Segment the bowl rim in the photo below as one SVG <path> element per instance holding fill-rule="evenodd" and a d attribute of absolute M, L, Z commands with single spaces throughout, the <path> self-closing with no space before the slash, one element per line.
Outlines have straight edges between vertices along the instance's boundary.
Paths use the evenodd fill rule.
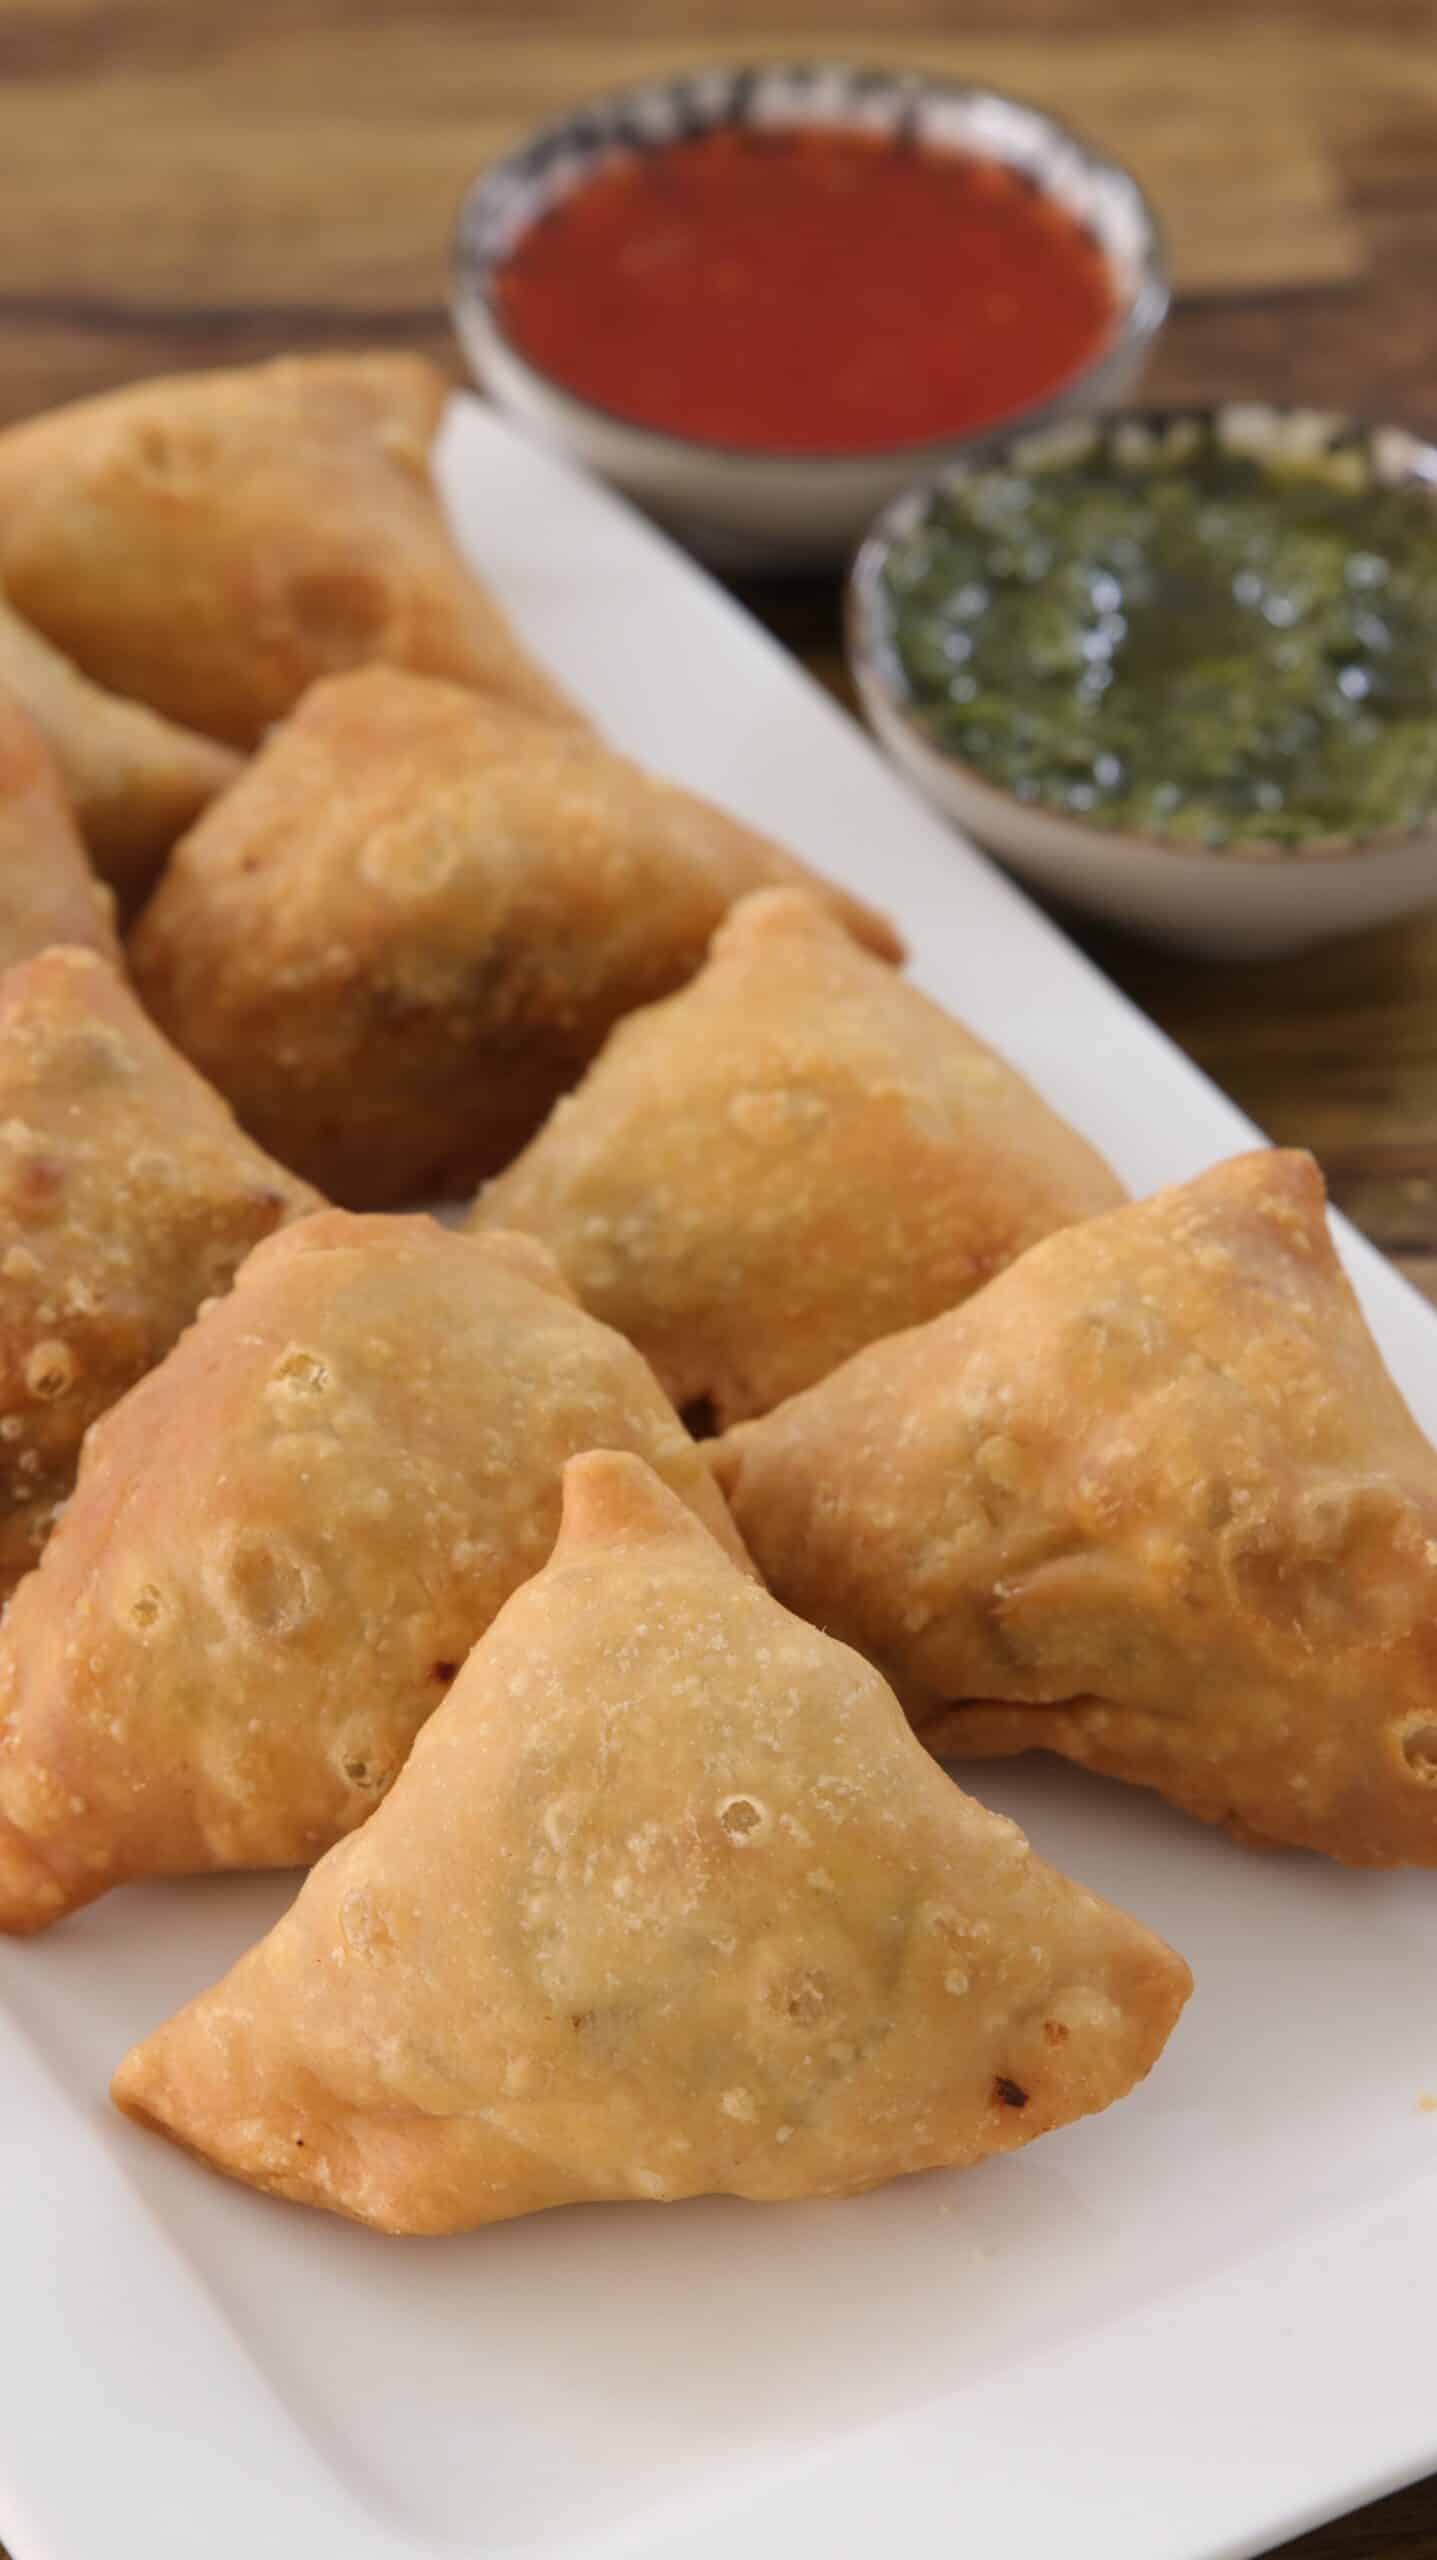
<path fill-rule="evenodd" d="M 1130 169 L 1066 119 L 1015 92 L 935 73 L 831 56 L 701 64 L 598 92 L 536 125 L 517 143 L 481 168 L 462 193 L 450 243 L 450 306 L 456 332 L 465 346 L 468 296 L 503 356 L 584 417 L 675 453 L 809 476 L 816 470 L 911 463 L 914 470 L 933 469 L 980 437 L 1040 427 L 1058 402 L 1069 403 L 1083 386 L 1152 344 L 1168 316 L 1173 294 L 1165 230 L 1150 197 Z M 494 286 L 505 259 L 477 246 L 472 235 L 476 215 L 490 191 L 521 174 L 525 165 L 606 114 L 631 110 L 642 101 L 725 85 L 720 110 L 665 140 L 678 141 L 737 122 L 754 86 L 763 80 L 819 82 L 837 77 L 854 83 L 856 99 L 883 87 L 908 93 L 905 114 L 929 98 L 966 106 L 996 105 L 1020 113 L 1043 137 L 1075 153 L 1087 173 L 1124 187 L 1140 231 L 1134 276 L 1112 332 L 1084 362 L 1058 378 L 1039 400 L 945 435 L 842 448 L 771 447 L 685 433 L 613 409 L 572 388 L 508 334 L 497 315 Z M 842 119 L 795 112 L 791 123 L 842 129 Z"/>
<path fill-rule="evenodd" d="M 1379 486 L 1410 489 L 1437 508 L 1437 441 L 1396 423 L 1298 401 L 1233 396 L 1222 400 L 1145 404 L 1024 424 L 976 437 L 968 449 L 887 500 L 859 542 L 845 582 L 843 613 L 845 653 L 851 677 L 866 708 L 877 698 L 923 761 L 942 767 L 1025 822 L 1040 819 L 1071 834 L 1078 851 L 1142 849 L 1171 862 L 1191 861 L 1220 871 L 1260 868 L 1269 874 L 1307 862 L 1332 864 L 1437 844 L 1437 802 L 1428 816 L 1409 825 L 1312 837 L 1283 845 L 1270 838 L 1244 837 L 1214 847 L 1143 828 L 1114 827 L 1040 799 L 1027 800 L 936 741 L 914 711 L 899 670 L 882 583 L 883 570 L 896 542 L 909 533 L 944 487 L 1004 460 L 1015 446 L 1034 436 L 1068 443 L 1109 438 L 1134 427 L 1153 437 L 1188 425 L 1219 433 L 1225 420 L 1264 421 L 1277 428 L 1300 421 L 1324 434 L 1323 452 L 1365 449 L 1382 473 Z M 1385 440 L 1394 448 L 1385 470 L 1379 448 Z"/>

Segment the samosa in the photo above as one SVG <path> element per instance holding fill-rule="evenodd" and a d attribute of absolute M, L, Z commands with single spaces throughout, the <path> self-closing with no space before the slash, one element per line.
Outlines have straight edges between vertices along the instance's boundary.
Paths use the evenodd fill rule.
<path fill-rule="evenodd" d="M 428 670 L 548 717 L 578 718 L 555 684 L 524 651 L 503 613 L 453 546 L 430 475 L 429 452 L 447 393 L 442 375 L 417 355 L 340 353 L 280 359 L 252 366 L 153 379 L 50 411 L 0 433 L 0 585 L 16 610 L 98 683 L 207 736 L 249 749 L 317 677 L 373 659 Z"/>
<path fill-rule="evenodd" d="M 970 1801 L 923 1755 L 884 1682 L 848 1650 L 797 1621 L 751 1582 L 635 1456 L 585 1454 L 565 1469 L 563 1528 L 551 1562 L 510 1600 L 474 1651 L 383 1808 L 320 1864 L 281 1923 L 219 1983 L 128 2055 L 113 2086 L 124 2110 L 250 2184 L 396 2232 L 445 2233 L 580 2199 L 671 2200 L 714 2190 L 762 2200 L 849 2195 L 901 2174 L 1009 2150 L 1123 2095 L 1157 2058 L 1190 1986 L 1185 1964 L 1136 1922 L 1042 1864 L 1015 1825 Z"/>
<path fill-rule="evenodd" d="M 858 1646 L 886 1671 L 934 1750 L 958 1756 L 1044 1748 L 1142 1786 L 1253 1841 L 1302 1845 L 1358 1865 L 1437 1864 L 1437 1459 L 1384 1367 L 1332 1246 L 1317 1167 L 1302 1153 L 1257 1152 L 1042 1242 L 958 1312 L 868 1348 L 817 1387 L 716 1443 L 712 1461 L 755 1559 L 783 1600 Z"/>
<path fill-rule="evenodd" d="M 8 970 L 0 980 L 0 1601 L 33 1564 L 72 1486 L 86 1429 L 166 1354 L 204 1301 L 226 1289 L 249 1250 L 277 1228 L 319 1206 L 318 1197 L 242 1135 L 226 1105 L 164 1041 L 105 958 L 81 949 L 57 946 Z"/>
<path fill-rule="evenodd" d="M 50 749 L 93 865 L 129 909 L 151 884 L 174 842 L 205 806 L 240 770 L 241 759 L 228 747 L 175 725 L 144 705 L 105 691 L 87 678 L 0 599 L 0 685 L 26 710 Z"/>
<path fill-rule="evenodd" d="M 38 728 L 0 680 L 0 972 L 56 944 L 93 948 L 119 964 L 110 896 L 96 878 L 80 837 L 54 760 Z"/>
<path fill-rule="evenodd" d="M 777 888 L 741 901 L 717 931 L 705 969 L 677 994 L 620 1022 L 583 1080 L 517 1160 L 481 1193 L 474 1221 L 530 1231 L 549 1245 L 585 1304 L 641 1347 L 679 1406 L 708 1408 L 720 1426 L 759 1413 L 821 1377 L 866 1343 L 955 1306 L 1041 1235 L 1118 1203 L 1122 1189 L 1101 1159 L 1008 1063 L 911 984 L 864 952 L 810 893 Z"/>
<path fill-rule="evenodd" d="M 426 1217 L 356 1219 L 331 1211 L 306 1219 L 250 1256 L 232 1293 L 206 1312 L 163 1363 L 90 1433 L 75 1494 L 38 1570 L 17 1590 L 0 1630 L 0 1929 L 28 1931 L 131 1878 L 310 1862 L 373 1810 L 473 1643 L 514 1588 L 545 1561 L 557 1528 L 563 1460 L 596 1442 L 642 1455 L 741 1554 L 702 1458 L 637 1352 L 577 1308 L 548 1256 L 527 1238 L 461 1238 Z"/>
<path fill-rule="evenodd" d="M 431 679 L 376 666 L 318 685 L 178 849 L 129 946 L 143 998 L 171 1037 L 230 1098 L 246 1127 L 334 1197 L 353 1207 L 386 1207 L 467 1189 L 518 1151 L 623 1013 L 676 987 L 700 965 L 711 933 L 733 902 L 759 884 L 812 876 L 778 846 L 689 792 L 654 779 L 586 734 L 543 723 Z M 855 931 L 892 954 L 889 928 L 835 888 L 822 892 Z"/>

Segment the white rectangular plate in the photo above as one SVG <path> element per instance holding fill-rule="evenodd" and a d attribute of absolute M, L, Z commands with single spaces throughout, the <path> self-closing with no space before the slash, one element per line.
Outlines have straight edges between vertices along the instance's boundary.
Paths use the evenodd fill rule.
<path fill-rule="evenodd" d="M 1437 1879 L 1349 1874 L 1302 1855 L 1253 1856 L 1139 1796 L 1061 1768 L 1006 1764 L 963 1774 L 1059 1864 L 1144 1915 L 1192 1959 L 1198 1994 L 1152 2081 L 1113 2112 L 976 2171 L 916 2178 L 853 2203 L 784 2208 L 713 2202 L 568 2210 L 459 2240 L 398 2243 L 233 2188 L 112 2116 L 104 2089 L 126 2044 L 220 1972 L 286 1905 L 289 1879 L 207 1882 L 118 1893 L 31 1945 L 0 1944 L 0 2530 L 19 2560 L 422 2560 L 441 2553 L 770 2560 L 975 2549 L 1024 2560 L 1236 2560 L 1437 2463 L 1437 2112 Z M 445 426 L 442 477 L 465 542 L 533 640 L 621 746 L 733 805 L 898 917 L 924 984 L 1013 1055 L 1141 1191 L 1248 1144 L 1252 1129 L 999 874 L 915 800 L 850 722 L 720 591 L 626 509 L 463 400 Z M 1350 1233 L 1343 1245 L 1375 1331 L 1426 1429 L 1437 1431 L 1433 1314 Z"/>

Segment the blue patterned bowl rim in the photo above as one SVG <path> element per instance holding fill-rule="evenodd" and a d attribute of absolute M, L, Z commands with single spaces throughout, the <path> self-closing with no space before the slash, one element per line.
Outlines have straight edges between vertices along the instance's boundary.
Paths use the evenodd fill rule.
<path fill-rule="evenodd" d="M 453 242 L 451 299 L 462 340 L 473 312 L 513 358 L 583 411 L 670 447 L 808 468 L 911 454 L 916 468 L 999 428 L 1005 431 L 1043 419 L 1055 399 L 1101 403 L 1109 377 L 1124 378 L 1136 350 L 1148 345 L 1166 318 L 1170 295 L 1165 243 L 1152 206 L 1131 174 L 1052 114 L 1011 95 L 923 73 L 827 61 L 709 68 L 641 83 L 597 98 L 544 124 L 520 146 L 479 173 L 462 200 Z M 1120 303 L 1118 325 L 1095 355 L 1036 402 L 974 430 L 869 448 L 776 451 L 676 433 L 578 395 L 504 334 L 494 288 L 501 269 L 529 228 L 606 165 L 729 125 L 769 131 L 819 126 L 891 135 L 895 141 L 1002 161 L 1072 213 L 1106 257 Z"/>
<path fill-rule="evenodd" d="M 937 745 L 916 716 L 898 659 L 883 572 L 895 545 L 919 528 L 948 487 L 991 467 L 1058 468 L 1102 451 L 1126 451 L 1131 462 L 1180 465 L 1195 436 L 1274 466 L 1308 465 L 1320 469 L 1324 457 L 1357 456 L 1372 487 L 1407 488 L 1437 504 L 1437 444 L 1406 428 L 1299 404 L 1235 399 L 1211 404 L 1143 406 L 988 432 L 933 473 L 918 478 L 883 507 L 857 549 L 846 586 L 845 615 L 847 660 L 859 692 L 878 691 L 924 750 L 1017 811 L 1043 810 L 1079 839 L 1110 832 L 1080 813 L 1021 801 L 977 767 Z M 1280 846 L 1264 839 L 1236 839 L 1219 849 L 1223 864 L 1282 864 L 1387 852 L 1433 840 L 1437 811 L 1411 826 L 1323 837 Z M 1122 830 L 1129 839 L 1161 855 L 1189 856 L 1211 850 L 1148 830 Z"/>

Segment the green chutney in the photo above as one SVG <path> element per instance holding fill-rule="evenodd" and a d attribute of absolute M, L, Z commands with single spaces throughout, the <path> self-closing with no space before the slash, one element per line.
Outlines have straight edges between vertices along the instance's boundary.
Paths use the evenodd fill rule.
<path fill-rule="evenodd" d="M 1437 810 L 1437 497 L 1374 482 L 1361 440 L 1307 454 L 1235 452 L 1209 424 L 1185 419 L 1150 432 L 1117 425 L 1090 431 L 1080 455 L 982 468 L 946 483 L 890 553 L 882 573 L 890 638 L 911 711 L 935 744 L 1014 795 L 1111 830 L 1135 830 L 1205 847 L 1284 846 L 1413 828 Z"/>

